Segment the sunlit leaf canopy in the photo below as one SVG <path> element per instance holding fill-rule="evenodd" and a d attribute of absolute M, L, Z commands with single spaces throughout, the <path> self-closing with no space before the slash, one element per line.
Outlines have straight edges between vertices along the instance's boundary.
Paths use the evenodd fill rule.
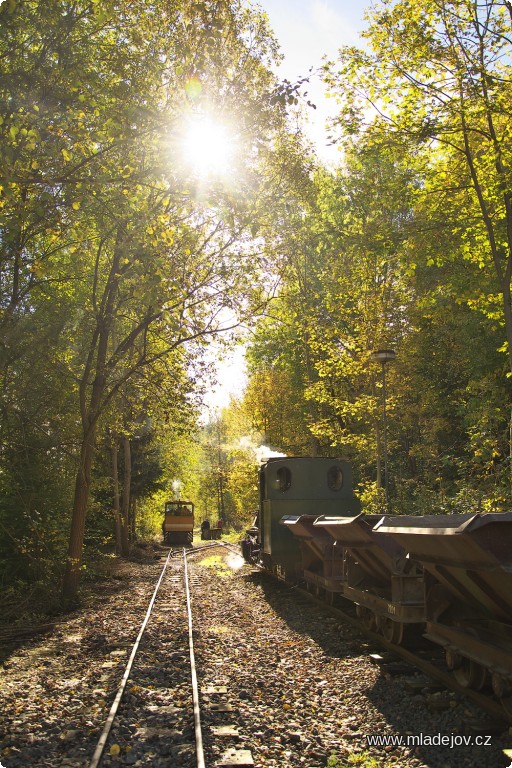
<path fill-rule="evenodd" d="M 162 0 L 87 2 L 13 0 L 0 6 L 0 52 L 4 70 L 0 88 L 0 289 L 3 390 L 2 410 L 15 434 L 22 423 L 47 421 L 51 441 L 74 445 L 77 475 L 61 498 L 61 514 L 72 508 L 67 584 L 69 596 L 76 590 L 96 440 L 127 399 L 126 393 L 144 377 L 158 384 L 163 397 L 166 382 L 180 387 L 175 401 L 192 386 L 181 376 L 162 376 L 165 365 L 200 372 L 200 347 L 225 326 L 226 311 L 232 325 L 260 310 L 266 301 L 263 275 L 268 274 L 268 247 L 262 247 L 262 231 L 271 241 L 272 206 L 282 207 L 291 176 L 282 170 L 287 129 L 283 106 L 273 99 L 276 81 L 269 67 L 278 51 L 263 13 L 240 2 L 169 2 Z M 56 418 L 50 384 L 58 377 L 67 419 Z M 40 396 L 31 395 L 34 365 L 39 368 L 37 383 Z M 149 394 L 140 400 L 140 410 L 151 409 Z"/>

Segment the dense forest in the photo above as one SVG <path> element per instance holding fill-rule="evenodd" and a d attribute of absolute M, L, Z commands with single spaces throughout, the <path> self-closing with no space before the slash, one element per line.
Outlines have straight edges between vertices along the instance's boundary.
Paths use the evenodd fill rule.
<path fill-rule="evenodd" d="M 0 582 L 5 612 L 25 593 L 53 608 L 73 603 L 94 554 L 129 556 L 136 542 L 158 536 L 164 500 L 175 495 L 194 500 L 201 515 L 240 531 L 254 513 L 259 445 L 290 455 L 343 455 L 351 459 L 365 510 L 416 514 L 455 511 L 504 511 L 512 500 L 512 70 L 512 11 L 508 1 L 380 0 L 368 11 L 362 49 L 345 48 L 319 72 L 337 105 L 331 133 L 340 150 L 337 168 L 325 168 L 302 133 L 309 109 L 306 82 L 280 82 L 275 73 L 280 47 L 261 8 L 241 0 L 189 1 L 8 0 L 0 5 L 0 376 Z M 243 342 L 247 349 L 248 383 L 244 395 L 207 420 L 201 400 L 213 381 L 211 350 Z M 395 360 L 380 365 L 371 352 L 393 349 Z"/>

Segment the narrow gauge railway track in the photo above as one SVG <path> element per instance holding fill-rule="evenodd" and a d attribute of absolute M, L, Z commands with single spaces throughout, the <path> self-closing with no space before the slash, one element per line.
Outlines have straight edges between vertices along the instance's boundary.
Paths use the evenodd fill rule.
<path fill-rule="evenodd" d="M 503 722 L 505 729 L 505 723 L 512 724 L 512 701 L 505 710 L 502 705 L 492 697 L 490 690 L 486 693 L 460 685 L 450 672 L 436 664 L 434 659 L 427 659 L 412 650 L 399 645 L 385 639 L 382 634 L 372 631 L 358 618 L 336 606 L 332 602 L 332 595 L 326 594 L 325 599 L 315 596 L 311 591 L 290 584 L 283 579 L 268 574 L 270 578 L 276 578 L 295 592 L 324 610 L 331 615 L 351 625 L 378 646 L 382 647 L 411 666 L 423 672 L 425 676 L 460 696 L 470 701 L 493 718 Z M 267 573 L 262 566 L 255 564 L 263 573 Z M 431 648 L 433 658 L 436 648 Z M 226 543 L 225 546 L 231 549 Z"/>
<path fill-rule="evenodd" d="M 361 620 L 329 602 L 316 596 L 306 589 L 287 584 L 295 592 L 308 599 L 332 616 L 340 619 L 354 627 L 370 640 L 419 670 L 432 680 L 443 685 L 449 690 L 467 699 L 491 716 L 506 723 L 512 723 L 512 708 L 506 712 L 501 704 L 492 698 L 490 693 L 488 694 L 460 685 L 448 671 L 437 666 L 433 660 L 428 660 L 411 650 L 387 640 L 380 634 L 373 631 L 365 626 Z M 431 648 L 433 657 L 435 651 Z"/>
<path fill-rule="evenodd" d="M 113 758 L 129 764 L 147 756 L 149 762 L 167 753 L 187 759 L 185 764 L 202 766 L 195 758 L 192 682 L 188 673 L 189 662 L 187 601 L 186 597 L 187 589 L 184 572 L 186 559 L 181 550 L 170 549 L 125 669 L 89 767 L 94 768 L 108 764 Z"/>
<path fill-rule="evenodd" d="M 109 764 L 112 758 L 119 764 L 152 764 L 161 757 L 167 766 L 169 757 L 179 761 L 180 768 L 206 768 L 202 731 L 200 693 L 197 678 L 193 638 L 194 634 L 191 591 L 195 578 L 189 574 L 188 557 L 221 547 L 239 555 L 238 549 L 223 542 L 211 542 L 191 549 L 170 549 L 151 599 L 137 638 L 133 646 L 115 697 L 88 768 L 96 768 Z M 252 758 L 248 752 L 231 748 L 222 765 L 253 765 Z M 205 694 L 217 694 L 216 688 L 210 688 Z M 229 735 L 229 727 L 223 730 Z"/>
<path fill-rule="evenodd" d="M 420 702 L 420 719 L 412 712 L 403 713 L 399 684 L 386 685 L 343 619 L 319 619 L 308 598 L 290 599 L 283 587 L 254 569 L 241 571 L 230 568 L 226 550 L 239 551 L 218 541 L 188 551 L 192 600 L 197 623 L 194 640 L 198 663 L 205 759 L 207 768 L 235 764 L 224 757 L 231 750 L 232 759 L 237 748 L 254 753 L 237 764 L 276 768 L 319 768 L 326 765 L 329 753 L 336 752 L 342 758 L 360 743 L 364 750 L 364 733 L 403 733 L 404 723 L 413 733 L 421 726 L 427 733 L 443 728 L 436 715 Z M 183 562 L 180 553 L 169 556 L 169 575 L 165 576 L 126 688 L 125 698 L 105 749 L 104 766 L 151 765 L 155 768 L 191 768 L 197 764 L 194 745 L 194 720 L 188 663 L 184 611 L 170 605 L 174 597 L 183 605 Z M 415 759 L 403 746 L 390 753 L 379 748 L 375 750 L 385 768 L 443 768 L 448 761 L 422 748 Z M 485 768 L 500 764 L 495 744 L 491 755 L 482 754 L 477 762 Z M 466 768 L 465 755 L 450 754 L 448 762 L 454 768 Z M 453 723 L 463 710 L 459 707 L 443 721 L 448 731 L 459 726 Z M 226 732 L 231 721 L 233 733 L 232 739 Z"/>
<path fill-rule="evenodd" d="M 226 605 L 227 616 L 215 627 L 204 621 L 208 606 L 208 582 L 204 579 L 205 561 L 218 559 L 219 550 L 240 554 L 238 549 L 223 542 L 210 542 L 188 551 L 184 558 L 182 550 L 170 552 L 149 609 L 138 639 L 138 648 L 133 651 L 117 695 L 117 707 L 109 715 L 109 734 L 106 725 L 90 767 L 131 765 L 178 766 L 182 768 L 201 768 L 228 765 L 254 765 L 250 751 L 238 748 L 236 704 L 223 683 L 231 687 L 226 670 L 210 644 L 211 631 L 222 631 L 231 614 L 236 615 L 236 605 Z M 308 604 L 312 601 L 341 622 L 352 625 L 372 641 L 387 649 L 452 690 L 465 696 L 495 717 L 502 717 L 497 705 L 474 691 L 468 692 L 453 684 L 448 675 L 409 651 L 385 641 L 381 636 L 364 629 L 355 618 L 304 591 L 294 588 L 296 595 Z M 188 657 L 190 639 L 191 619 L 184 607 L 187 602 L 184 574 L 186 560 L 191 562 L 190 577 L 192 596 L 197 588 L 195 607 L 203 625 L 199 627 L 198 649 L 202 679 L 194 694 Z M 261 734 L 251 734 L 249 746 L 257 749 Z M 210 625 L 210 634 L 203 637 L 203 628 Z M 204 755 L 201 748 L 204 734 L 205 740 Z M 234 714 L 235 726 L 228 723 Z M 200 712 L 200 700 L 204 710 L 204 718 Z"/>

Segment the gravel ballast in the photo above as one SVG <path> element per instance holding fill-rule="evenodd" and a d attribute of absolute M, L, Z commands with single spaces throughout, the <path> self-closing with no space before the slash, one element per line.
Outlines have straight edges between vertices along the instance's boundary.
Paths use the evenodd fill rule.
<path fill-rule="evenodd" d="M 303 596 L 247 565 L 237 556 L 217 547 L 196 552 L 189 557 L 197 670 L 201 696 L 206 765 L 213 766 L 231 749 L 250 751 L 256 767 L 347 768 L 351 766 L 417 768 L 504 768 L 510 764 L 502 750 L 512 745 L 508 730 L 496 734 L 494 724 L 485 725 L 486 716 L 454 694 L 435 690 L 419 673 L 390 675 L 372 662 L 369 655 L 374 650 L 351 626 L 328 616 Z M 98 584 L 88 598 L 87 605 L 61 622 L 51 634 L 33 639 L 6 656 L 0 675 L 0 761 L 5 768 L 28 766 L 88 766 L 163 564 L 159 563 L 119 563 L 115 581 Z M 104 766 L 145 765 L 187 768 L 194 765 L 190 686 L 186 660 L 187 638 L 178 558 L 174 559 L 162 587 L 128 685 L 121 709 L 104 757 Z M 377 735 L 423 738 L 423 746 L 370 746 L 366 738 Z M 476 745 L 476 736 L 483 742 L 490 736 L 488 745 Z M 448 738 L 453 746 L 438 744 Z"/>

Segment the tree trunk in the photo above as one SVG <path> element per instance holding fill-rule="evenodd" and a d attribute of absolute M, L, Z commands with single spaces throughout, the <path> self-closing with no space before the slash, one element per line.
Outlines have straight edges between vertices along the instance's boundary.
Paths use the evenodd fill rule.
<path fill-rule="evenodd" d="M 124 462 L 123 485 L 122 512 L 122 525 L 121 529 L 122 555 L 127 558 L 130 552 L 129 531 L 130 492 L 131 488 L 131 449 L 129 437 L 124 434 L 123 439 Z"/>
<path fill-rule="evenodd" d="M 115 539 L 115 550 L 118 555 L 122 553 L 122 545 L 121 532 L 122 528 L 121 521 L 120 495 L 118 469 L 118 446 L 116 436 L 114 436 L 114 442 L 111 449 L 112 459 L 112 472 L 113 494 L 113 503 Z"/>
<path fill-rule="evenodd" d="M 133 542 L 135 541 L 136 533 L 137 505 L 137 496 L 131 493 L 131 510 L 130 523 L 131 541 Z"/>
<path fill-rule="evenodd" d="M 91 339 L 86 362 L 79 387 L 79 397 L 83 434 L 80 461 L 76 481 L 72 515 L 67 565 L 63 581 L 63 601 L 68 604 L 73 602 L 76 598 L 79 586 L 86 516 L 91 480 L 91 470 L 95 447 L 96 429 L 102 408 L 102 399 L 106 385 L 106 363 L 109 339 L 114 323 L 114 308 L 118 287 L 119 269 L 123 240 L 123 225 L 118 226 L 113 261 L 103 292 L 104 305 Z"/>
<path fill-rule="evenodd" d="M 87 506 L 91 479 L 91 470 L 95 447 L 96 425 L 95 422 L 84 435 L 81 451 L 80 461 L 75 484 L 75 490 L 67 560 L 62 593 L 65 604 L 70 604 L 76 599 L 80 578 Z"/>
<path fill-rule="evenodd" d="M 510 283 L 507 276 L 507 280 L 503 282 L 502 286 L 503 306 L 505 321 L 505 329 L 508 346 L 508 352 L 509 368 L 512 373 L 512 311 L 511 296 Z M 509 255 L 509 263 L 511 259 Z"/>

